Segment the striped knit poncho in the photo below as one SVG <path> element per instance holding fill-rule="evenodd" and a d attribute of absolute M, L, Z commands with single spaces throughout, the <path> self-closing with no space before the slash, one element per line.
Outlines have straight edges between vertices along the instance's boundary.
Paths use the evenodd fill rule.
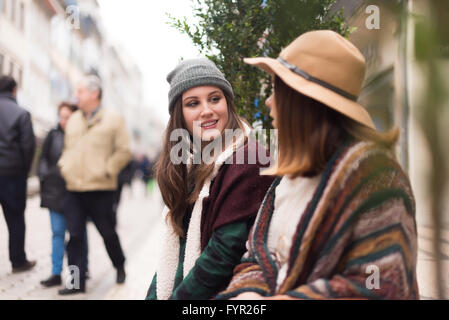
<path fill-rule="evenodd" d="M 228 299 L 244 292 L 256 292 L 264 296 L 284 295 L 291 298 L 308 299 L 419 299 L 416 274 L 417 252 L 417 236 L 414 199 L 408 179 L 390 152 L 371 143 L 359 142 L 341 147 L 334 155 L 325 169 L 316 191 L 306 208 L 297 227 L 290 252 L 288 272 L 284 282 L 276 289 L 276 281 L 278 272 L 274 255 L 268 251 L 266 240 L 274 207 L 277 186 L 282 178 L 275 180 L 267 193 L 249 237 L 247 245 L 248 250 L 243 257 L 240 265 L 235 268 L 233 278 L 227 289 L 215 298 L 220 299 Z"/>

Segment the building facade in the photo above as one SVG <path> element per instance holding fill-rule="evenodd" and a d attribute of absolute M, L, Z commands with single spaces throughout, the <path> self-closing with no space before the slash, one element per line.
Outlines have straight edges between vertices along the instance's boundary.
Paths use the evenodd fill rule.
<path fill-rule="evenodd" d="M 77 84 L 84 74 L 95 74 L 101 78 L 104 86 L 104 106 L 118 111 L 124 115 L 133 141 L 140 126 L 139 115 L 143 107 L 142 84 L 142 76 L 138 67 L 123 50 L 119 50 L 108 42 L 102 25 L 99 5 L 96 0 L 0 0 L 0 74 L 12 75 L 19 82 L 18 99 L 19 103 L 31 112 L 37 137 L 42 140 L 46 132 L 57 122 L 57 105 L 64 100 L 73 100 Z"/>

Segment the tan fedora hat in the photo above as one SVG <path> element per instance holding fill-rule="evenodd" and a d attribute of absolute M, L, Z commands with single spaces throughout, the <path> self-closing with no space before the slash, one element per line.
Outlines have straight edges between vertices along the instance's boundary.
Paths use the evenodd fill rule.
<path fill-rule="evenodd" d="M 244 59 L 245 63 L 259 67 L 269 73 L 277 75 L 289 86 L 295 90 L 326 105 L 366 126 L 375 129 L 374 124 L 369 114 L 363 106 L 357 103 L 364 81 L 365 71 L 365 59 L 358 49 L 350 42 L 335 32 L 328 30 L 305 32 L 283 50 L 278 59 L 263 57 Z"/>

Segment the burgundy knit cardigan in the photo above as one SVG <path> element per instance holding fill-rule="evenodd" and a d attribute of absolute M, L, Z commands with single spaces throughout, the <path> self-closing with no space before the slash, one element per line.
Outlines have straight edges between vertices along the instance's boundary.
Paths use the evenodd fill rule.
<path fill-rule="evenodd" d="M 237 164 L 236 158 L 238 153 L 234 152 L 232 164 L 223 164 L 211 185 L 209 196 L 203 200 L 203 206 L 201 224 L 201 250 L 203 251 L 207 245 L 214 231 L 227 224 L 252 219 L 251 224 L 252 224 L 257 214 L 266 193 L 270 186 L 273 182 L 275 177 L 271 176 L 260 176 L 260 169 L 269 166 L 260 164 L 258 156 L 255 164 L 248 164 L 248 154 L 255 152 L 257 155 L 265 153 L 268 157 L 268 153 L 264 147 L 255 142 L 248 142 L 243 146 L 245 159 L 244 164 Z"/>

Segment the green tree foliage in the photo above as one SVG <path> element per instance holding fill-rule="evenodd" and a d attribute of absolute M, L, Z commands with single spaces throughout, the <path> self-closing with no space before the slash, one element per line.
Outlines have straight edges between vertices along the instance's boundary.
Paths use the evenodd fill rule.
<path fill-rule="evenodd" d="M 169 15 L 172 26 L 189 36 L 202 54 L 213 60 L 223 72 L 234 88 L 238 113 L 252 123 L 258 120 L 262 122 L 264 128 L 270 128 L 271 122 L 265 107 L 265 100 L 271 93 L 271 79 L 269 75 L 244 63 L 242 58 L 260 56 L 277 57 L 281 50 L 302 33 L 312 30 L 325 29 L 331 29 L 347 37 L 349 33 L 349 29 L 345 23 L 342 12 L 329 13 L 334 0 L 192 0 L 196 24 L 189 24 L 186 18 L 177 19 Z"/>

